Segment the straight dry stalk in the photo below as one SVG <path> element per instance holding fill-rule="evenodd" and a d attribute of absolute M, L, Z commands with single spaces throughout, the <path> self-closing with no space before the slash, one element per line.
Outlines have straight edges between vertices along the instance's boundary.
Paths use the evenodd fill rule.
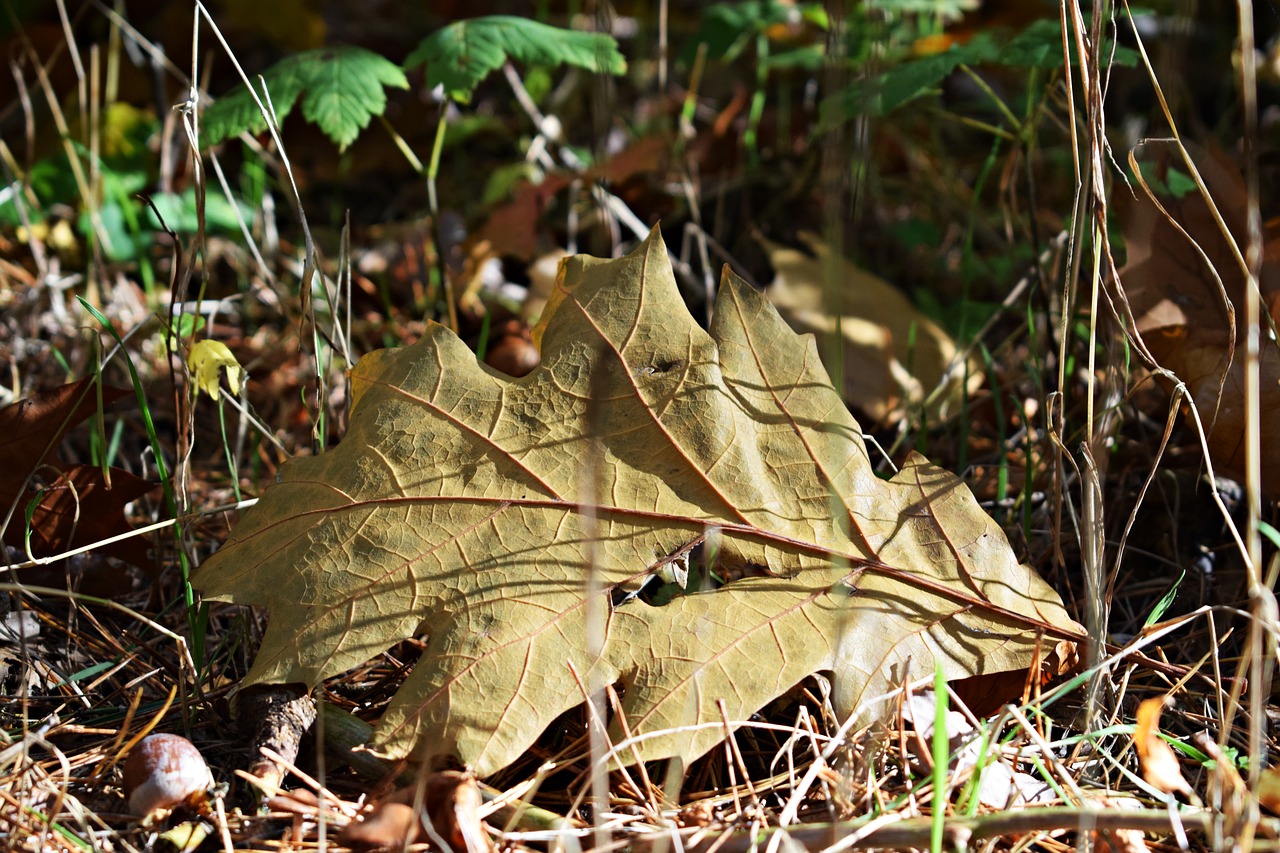
<path fill-rule="evenodd" d="M 1255 36 L 1251 3 L 1238 0 L 1240 61 L 1244 160 L 1247 190 L 1247 242 L 1245 248 L 1247 283 L 1245 290 L 1245 350 L 1244 355 L 1245 399 L 1245 463 L 1247 512 L 1246 535 L 1251 613 L 1247 661 L 1250 686 L 1249 751 L 1249 788 L 1256 791 L 1266 753 L 1263 699 L 1270 694 L 1270 684 L 1275 658 L 1274 632 L 1277 626 L 1277 609 L 1274 595 L 1261 580 L 1262 561 L 1261 540 L 1258 524 L 1261 512 L 1260 382 L 1261 310 L 1258 284 L 1261 268 L 1263 242 L 1256 154 L 1257 121 Z M 1243 850 L 1252 846 L 1253 831 L 1259 818 L 1257 799 L 1248 796 L 1244 836 L 1239 842 Z"/>
<path fill-rule="evenodd" d="M 1107 623 L 1106 589 L 1103 576 L 1104 534 L 1103 498 L 1099 473 L 1089 446 L 1085 442 L 1081 448 L 1082 463 L 1080 468 L 1081 490 L 1081 554 L 1085 588 L 1086 627 L 1089 634 L 1087 665 L 1094 673 L 1090 680 L 1084 729 L 1090 729 L 1098 709 L 1100 689 L 1110 674 L 1101 665 L 1106 649 Z"/>
<path fill-rule="evenodd" d="M 1060 438 L 1055 444 L 1080 477 L 1081 501 L 1078 533 L 1085 586 L 1086 623 L 1090 637 L 1089 668 L 1096 673 L 1091 680 L 1084 727 L 1091 727 L 1105 670 L 1099 666 L 1106 648 L 1107 608 L 1103 566 L 1105 549 L 1104 511 L 1100 472 L 1095 460 L 1105 457 L 1106 428 L 1098 429 L 1100 423 L 1114 420 L 1094 412 L 1098 394 L 1095 364 L 1099 300 L 1110 265 L 1105 243 L 1107 206 L 1104 166 L 1106 145 L 1101 78 L 1105 2 L 1095 3 L 1086 41 L 1084 18 L 1077 0 L 1066 0 L 1062 7 L 1067 92 L 1069 97 L 1077 195 L 1073 217 L 1071 249 L 1060 330 L 1059 391 L 1065 394 L 1070 378 L 1066 373 L 1076 293 L 1085 245 L 1092 253 L 1087 353 L 1085 441 L 1081 444 L 1079 465 L 1069 458 Z M 1077 69 L 1085 109 L 1083 141 L 1077 141 L 1074 93 L 1071 78 L 1071 68 Z M 1085 244 L 1084 235 L 1091 234 L 1091 241 Z M 1071 63 L 1073 46 L 1077 62 Z"/>

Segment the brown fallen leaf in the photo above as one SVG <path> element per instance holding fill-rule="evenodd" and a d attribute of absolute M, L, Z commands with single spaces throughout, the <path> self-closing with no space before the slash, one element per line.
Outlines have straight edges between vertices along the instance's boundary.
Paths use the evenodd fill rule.
<path fill-rule="evenodd" d="M 31 551 L 35 557 L 47 557 L 72 549 L 100 542 L 133 529 L 124 513 L 126 505 L 155 489 L 156 484 L 117 468 L 110 468 L 110 486 L 97 466 L 75 465 L 64 470 L 57 480 L 44 489 L 44 495 L 31 516 Z M 132 537 L 100 546 L 96 550 L 145 569 L 152 569 L 147 540 L 142 537 Z M 11 523 L 5 534 L 5 542 L 21 549 L 25 530 L 20 518 L 16 523 Z"/>
<path fill-rule="evenodd" d="M 1120 278 L 1136 328 L 1154 358 L 1186 384 L 1208 436 L 1208 448 L 1217 473 L 1244 480 L 1244 376 L 1239 345 L 1243 340 L 1245 276 L 1231 247 L 1203 198 L 1195 190 L 1181 197 L 1159 196 L 1168 217 L 1138 188 L 1135 196 L 1119 184 L 1112 200 L 1125 238 L 1128 259 Z M 1238 167 L 1219 149 L 1195 153 L 1197 166 L 1233 239 L 1244 250 L 1247 195 Z M 1280 457 L 1267 449 L 1280 445 L 1280 354 L 1275 341 L 1264 334 L 1261 349 L 1261 438 L 1263 449 L 1262 486 L 1272 495 L 1280 489 Z M 1258 287 L 1266 310 L 1280 302 L 1280 231 L 1273 222 L 1264 236 L 1264 254 Z M 1161 377 L 1161 384 L 1171 392 L 1173 385 Z M 1168 171 L 1156 170 L 1160 178 Z"/>
<path fill-rule="evenodd" d="M 338 834 L 339 843 L 354 847 L 378 849 L 402 849 L 408 844 L 418 842 L 420 828 L 413 808 L 407 804 L 396 802 L 383 802 L 374 805 L 364 819 L 350 823 Z"/>
<path fill-rule="evenodd" d="M 85 378 L 20 400 L 0 410 L 0 502 L 5 512 L 23 489 L 31 472 L 43 464 L 53 462 L 53 456 L 67 430 L 89 417 L 96 411 L 98 404 L 92 378 Z M 102 389 L 103 404 L 111 403 L 129 392 L 108 386 Z"/>
<path fill-rule="evenodd" d="M 928 406 L 931 417 L 943 415 L 960 400 L 965 370 L 957 363 L 949 374 L 959 350 L 949 335 L 919 311 L 903 293 L 889 283 L 837 255 L 814 235 L 801 235 L 813 251 L 813 256 L 761 239 L 777 276 L 767 290 L 770 300 L 792 328 L 819 336 L 824 357 L 833 350 L 833 337 L 842 336 L 844 399 L 878 422 L 905 406 L 920 406 L 946 377 L 946 385 Z M 833 277 L 841 286 L 835 297 L 839 318 L 828 309 L 824 284 Z M 971 392 L 981 384 L 983 373 L 975 361 L 968 371 Z"/>
<path fill-rule="evenodd" d="M 477 245 L 484 244 L 494 256 L 510 256 L 531 263 L 545 247 L 540 240 L 542 217 L 554 197 L 572 183 L 572 178 L 562 174 L 550 174 L 537 184 L 523 179 L 514 188 L 511 200 L 495 208 L 486 221 L 476 232 L 475 241 Z"/>
<path fill-rule="evenodd" d="M 1175 325 L 1228 332 L 1229 324 L 1225 298 L 1236 310 L 1236 338 L 1242 340 L 1243 304 L 1245 276 L 1228 241 L 1201 195 L 1195 189 L 1178 197 L 1165 194 L 1157 197 L 1174 222 L 1154 204 L 1141 187 L 1117 183 L 1112 203 L 1125 240 L 1127 259 L 1120 278 L 1139 332 Z M 1190 151 L 1229 232 L 1243 253 L 1246 234 L 1247 191 L 1238 166 L 1220 149 Z M 1280 290 L 1280 236 L 1273 224 L 1265 236 L 1264 259 L 1260 288 L 1264 300 Z M 1167 180 L 1169 149 L 1158 152 L 1167 160 L 1156 164 L 1154 175 Z"/>
<path fill-rule="evenodd" d="M 472 241 L 472 255 L 481 246 L 495 257 L 514 257 L 529 264 L 548 249 L 543 215 L 557 195 L 578 180 L 586 182 L 603 182 L 618 191 L 620 185 L 649 174 L 666 174 L 673 142 L 659 134 L 652 134 L 637 141 L 598 165 L 579 174 L 564 172 L 551 172 L 535 182 L 525 179 L 518 181 L 512 189 L 510 200 L 496 206 L 477 231 Z"/>
<path fill-rule="evenodd" d="M 711 328 L 701 330 L 680 299 L 665 247 L 656 231 L 631 254 L 616 260 L 568 258 L 535 335 L 543 362 L 527 376 L 513 380 L 481 365 L 456 335 L 433 323 L 412 347 L 368 354 L 352 371 L 353 407 L 349 432 L 337 449 L 318 457 L 292 460 L 192 581 L 210 598 L 268 605 L 272 619 L 246 683 L 318 682 L 375 656 L 400 639 L 429 634 L 423 655 L 379 723 L 374 745 L 390 756 L 453 753 L 483 777 L 516 760 L 557 716 L 583 701 L 574 670 L 590 683 L 624 683 L 622 709 L 645 760 L 675 755 L 692 760 L 723 738 L 722 712 L 735 724 L 815 671 L 831 672 L 837 709 L 864 719 L 892 712 L 891 703 L 870 701 L 938 664 L 949 678 L 1027 669 L 1039 649 L 1083 636 L 1052 589 L 1016 559 L 1003 534 L 957 478 L 913 454 L 891 482 L 875 476 L 858 427 L 822 369 L 814 339 L 792 333 L 763 295 L 729 273 L 722 282 Z M 710 538 L 718 576 L 738 578 L 704 594 L 674 594 L 660 607 L 630 593 L 666 577 Z"/>
<path fill-rule="evenodd" d="M 1240 350 L 1228 366 L 1228 349 L 1225 334 L 1211 330 L 1175 326 L 1151 330 L 1144 335 L 1144 341 L 1158 361 L 1172 369 L 1186 385 L 1203 422 L 1216 471 L 1243 482 L 1245 474 L 1245 456 L 1244 367 Z M 1280 446 L 1280 350 L 1272 343 L 1262 347 L 1259 354 L 1261 439 L 1262 443 L 1261 477 L 1264 490 L 1273 495 L 1280 487 L 1280 454 L 1266 450 Z"/>
<path fill-rule="evenodd" d="M 498 327 L 492 335 L 492 342 L 485 356 L 485 362 L 500 372 L 513 377 L 521 377 L 532 371 L 539 364 L 539 354 L 531 338 L 529 327 L 521 321 L 511 320 Z"/>
<path fill-rule="evenodd" d="M 63 466 L 53 457 L 68 429 L 94 414 L 99 404 L 91 377 L 27 398 L 0 410 L 0 514 L 13 507 L 13 514 L 3 532 L 3 542 L 22 551 L 25 547 L 27 506 L 39 482 L 48 483 L 39 504 L 32 510 L 30 546 L 34 556 L 45 557 L 131 531 L 132 527 L 124 516 L 125 505 L 150 491 L 155 485 L 118 468 L 109 468 L 106 478 L 99 467 L 83 465 Z M 151 566 L 146 540 L 133 538 L 103 546 L 102 552 L 149 570 Z M 123 389 L 104 387 L 101 394 L 104 405 L 129 393 Z M 32 473 L 41 474 L 38 481 L 31 480 Z"/>
<path fill-rule="evenodd" d="M 1134 745 L 1138 755 L 1140 768 L 1146 781 L 1162 793 L 1169 794 L 1178 793 L 1190 798 L 1196 796 L 1182 774 L 1179 761 L 1172 747 L 1160 737 L 1159 722 L 1163 709 L 1169 701 L 1168 696 L 1143 700 L 1137 710 L 1134 736 Z"/>
<path fill-rule="evenodd" d="M 1090 833 L 1095 850 L 1099 853 L 1148 853 L 1152 848 L 1147 842 L 1145 833 L 1141 830 L 1129 828 L 1113 828 L 1108 830 L 1095 830 Z M 1097 800 L 1096 805 L 1110 810 L 1128 809 L 1133 810 L 1142 808 L 1140 804 L 1132 799 L 1113 799 L 1104 797 Z"/>

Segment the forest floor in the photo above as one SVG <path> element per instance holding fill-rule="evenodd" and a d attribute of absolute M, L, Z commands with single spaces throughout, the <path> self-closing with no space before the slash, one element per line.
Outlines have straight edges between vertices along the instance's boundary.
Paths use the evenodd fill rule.
<path fill-rule="evenodd" d="M 495 30 L 457 28 L 463 16 L 508 13 L 511 3 L 376 4 L 368 14 L 302 2 L 263 10 L 232 0 L 192 10 L 165 3 L 31 7 L 4 25 L 13 77 L 0 85 L 0 346 L 9 379 L 0 390 L 0 501 L 6 569 L 0 601 L 0 838 L 14 850 L 399 848 L 417 843 L 468 849 L 612 846 L 733 851 L 798 844 L 806 848 L 1272 849 L 1280 836 L 1280 778 L 1270 771 L 1277 616 L 1280 357 L 1273 318 L 1280 303 L 1278 24 L 1214 5 L 998 2 L 527 3 Z M 682 450 L 671 473 L 613 484 L 653 491 L 662 518 L 702 532 L 604 596 L 610 607 L 695 608 L 689 576 L 709 595 L 776 583 L 815 554 L 882 579 L 952 603 L 931 630 L 847 628 L 886 662 L 918 634 L 934 659 L 894 669 L 889 712 L 850 720 L 839 671 L 817 664 L 769 692 L 744 673 L 742 713 L 705 711 L 725 745 L 616 767 L 600 756 L 641 698 L 643 684 L 583 693 L 507 762 L 430 769 L 364 748 L 420 661 L 434 660 L 432 611 L 398 633 L 351 633 L 288 671 L 313 684 L 245 685 L 260 650 L 329 636 L 312 603 L 364 549 L 419 548 L 420 515 L 331 549 L 253 552 L 240 520 L 278 518 L 285 489 L 319 471 L 349 471 L 358 406 L 408 419 L 381 392 L 401 362 L 369 353 L 416 344 L 467 381 L 447 413 L 466 429 L 487 388 L 528 389 L 581 368 L 585 432 L 561 436 L 551 411 L 573 396 L 528 399 L 529 447 L 510 437 L 499 454 L 556 494 L 534 451 L 563 439 L 576 470 L 650 446 L 606 447 L 610 417 L 637 430 L 649 414 Z M 901 483 L 896 471 L 951 472 L 964 484 L 961 508 L 936 490 L 889 521 L 938 534 L 975 586 L 957 594 L 944 570 L 880 564 L 837 516 L 815 544 L 791 527 L 765 535 L 734 489 L 779 482 L 802 514 L 796 459 L 771 457 L 722 486 L 710 465 L 692 466 L 733 511 L 700 517 L 678 471 L 728 427 L 671 424 L 695 373 L 680 353 L 610 373 L 560 307 L 594 266 L 562 263 L 574 254 L 616 259 L 648 246 L 651 231 L 670 257 L 672 301 L 662 303 L 646 269 L 626 345 L 696 349 L 706 328 L 724 354 L 740 342 L 714 320 L 738 280 L 798 333 L 812 333 L 826 369 L 802 375 L 844 405 L 796 430 L 814 448 L 851 421 L 867 484 Z M 189 737 L 208 764 L 183 764 L 196 782 L 153 814 L 125 772 L 149 734 Z M 459 460 L 434 421 L 400 421 L 420 475 L 497 491 L 484 452 Z M 604 572 L 613 554 L 605 499 L 584 518 L 583 567 Z M 359 616 L 391 607 L 386 578 L 340 600 Z M 790 339 L 750 347 L 770 392 L 769 366 L 791 369 Z M 860 513 L 884 512 L 897 485 L 871 485 Z M 668 374 L 685 378 L 666 403 L 638 390 Z M 602 330 L 619 304 L 583 300 L 583 315 Z M 1037 592 L 1012 605 L 981 585 L 1009 582 Z M 609 409 L 624 374 L 643 409 Z M 388 419 L 372 450 L 380 460 L 398 441 Z M 984 537 L 1002 531 L 994 551 L 943 539 Z M 824 479 L 817 501 L 855 503 Z M 270 97 L 253 100 L 243 82 L 262 74 Z"/>

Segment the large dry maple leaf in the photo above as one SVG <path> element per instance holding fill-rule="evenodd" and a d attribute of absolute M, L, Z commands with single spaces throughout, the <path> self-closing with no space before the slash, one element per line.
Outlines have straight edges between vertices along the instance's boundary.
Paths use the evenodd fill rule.
<path fill-rule="evenodd" d="M 763 296 L 726 273 L 709 333 L 696 326 L 679 297 L 664 245 L 657 234 L 620 260 L 567 259 L 539 331 L 543 365 L 521 380 L 487 369 L 450 331 L 436 324 L 412 347 L 367 355 L 353 371 L 352 423 L 343 444 L 322 456 L 292 461 L 194 580 L 208 597 L 269 606 L 271 621 L 247 683 L 316 682 L 367 660 L 404 638 L 429 634 L 426 650 L 380 723 L 376 743 L 389 754 L 454 753 L 484 776 L 515 760 L 558 715 L 583 701 L 573 669 L 586 684 L 622 683 L 625 718 L 635 734 L 665 733 L 642 742 L 640 756 L 696 758 L 723 737 L 722 728 L 689 724 L 720 721 L 719 700 L 731 721 L 739 722 L 813 672 L 829 671 L 843 713 L 875 713 L 868 699 L 941 666 L 951 678 L 1024 669 L 1050 638 L 1079 635 L 1053 590 L 1014 557 L 1003 535 L 957 479 L 915 455 L 890 483 L 876 479 L 857 426 L 820 365 L 814 339 L 792 333 Z M 617 593 L 670 566 L 711 531 L 719 538 L 718 570 L 744 576 L 710 592 L 677 596 L 663 607 Z"/>

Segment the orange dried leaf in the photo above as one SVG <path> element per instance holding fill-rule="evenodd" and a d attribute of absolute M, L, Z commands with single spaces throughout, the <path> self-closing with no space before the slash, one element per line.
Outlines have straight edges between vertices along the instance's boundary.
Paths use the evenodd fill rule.
<path fill-rule="evenodd" d="M 1273 813 L 1280 814 L 1280 768 L 1273 766 L 1262 769 L 1254 794 L 1258 800 L 1259 804 Z"/>
<path fill-rule="evenodd" d="M 1165 794 L 1180 793 L 1191 796 L 1192 790 L 1182 775 L 1179 761 L 1172 747 L 1160 737 L 1159 720 L 1168 697 L 1145 699 L 1137 709 L 1134 742 L 1143 776 L 1149 784 Z"/>

